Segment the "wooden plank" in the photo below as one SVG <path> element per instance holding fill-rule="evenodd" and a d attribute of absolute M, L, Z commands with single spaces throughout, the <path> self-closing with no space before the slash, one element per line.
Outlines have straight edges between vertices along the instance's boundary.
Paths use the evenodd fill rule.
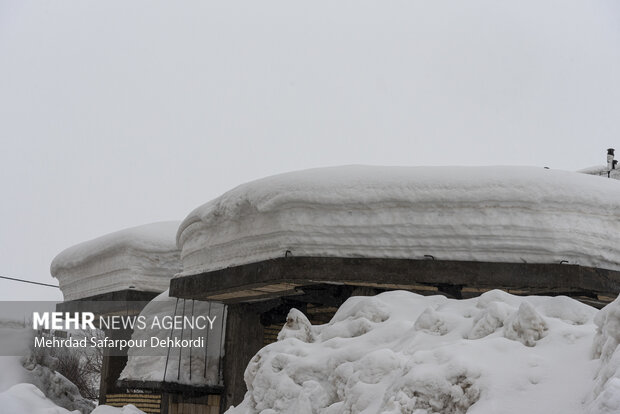
<path fill-rule="evenodd" d="M 255 289 L 263 292 L 276 292 L 283 291 L 292 290 L 298 286 L 300 286 L 298 284 L 290 283 L 280 283 L 276 284 L 268 285 Z"/>
<path fill-rule="evenodd" d="M 209 295 L 208 300 L 229 303 L 239 302 L 240 300 L 249 301 L 254 301 L 263 300 L 275 297 L 298 295 L 299 294 L 304 293 L 293 290 L 281 291 L 267 291 L 259 290 L 263 287 L 259 287 L 252 289 L 235 291 L 226 293 Z"/>
<path fill-rule="evenodd" d="M 241 298 L 249 298 L 259 296 L 264 296 L 265 292 L 258 290 L 252 289 L 247 290 L 242 290 L 234 292 L 219 294 L 214 295 L 210 295 L 210 299 L 218 301 L 225 301 L 230 299 Z"/>
<path fill-rule="evenodd" d="M 126 396 L 118 397 L 112 397 L 108 396 L 106 401 L 127 400 L 142 402 L 155 402 L 159 403 L 161 399 L 157 397 L 153 398 L 135 397 L 124 397 Z"/>
<path fill-rule="evenodd" d="M 263 346 L 263 326 L 260 322 L 260 314 L 252 305 L 238 304 L 229 305 L 226 321 L 225 352 L 223 367 L 224 381 L 226 385 L 223 406 L 237 405 L 242 401 L 246 391 L 246 387 L 244 379 L 244 372 L 250 360 Z"/>
<path fill-rule="evenodd" d="M 219 395 L 209 395 L 208 398 L 207 404 L 210 406 L 215 406 L 219 407 L 221 399 Z"/>
<path fill-rule="evenodd" d="M 106 404 L 116 403 L 127 404 L 131 404 L 138 405 L 146 407 L 159 407 L 161 403 L 157 402 L 150 402 L 142 400 L 124 399 L 126 400 L 111 400 L 113 401 L 108 400 Z"/>

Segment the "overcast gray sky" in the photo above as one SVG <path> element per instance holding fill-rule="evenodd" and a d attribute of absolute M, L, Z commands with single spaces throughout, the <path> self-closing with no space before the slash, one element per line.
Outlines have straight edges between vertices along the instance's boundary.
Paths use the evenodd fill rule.
<path fill-rule="evenodd" d="M 0 1 L 0 274 L 53 283 L 48 266 L 54 256 L 68 246 L 123 228 L 159 220 L 183 219 L 193 208 L 246 181 L 281 172 L 312 167 L 345 164 L 406 165 L 535 165 L 572 170 L 603 163 L 607 146 L 620 146 L 620 1 L 490 1 L 218 1 Z M 0 300 L 62 299 L 58 291 L 0 280 Z"/>

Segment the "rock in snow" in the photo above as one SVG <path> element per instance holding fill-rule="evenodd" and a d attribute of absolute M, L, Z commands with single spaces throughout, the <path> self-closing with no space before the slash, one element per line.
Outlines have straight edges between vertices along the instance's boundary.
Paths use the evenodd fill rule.
<path fill-rule="evenodd" d="M 592 414 L 619 413 L 620 369 L 620 304 L 619 299 L 596 316 L 597 332 L 594 360 L 591 350 L 596 328 L 594 321 L 596 309 L 566 297 L 518 297 L 499 291 L 490 291 L 477 298 L 465 300 L 448 299 L 441 296 L 423 296 L 403 291 L 393 291 L 370 297 L 352 297 L 343 304 L 328 324 L 314 326 L 296 309 L 292 310 L 276 342 L 260 350 L 246 368 L 245 379 L 248 389 L 242 404 L 229 410 L 228 414 L 400 413 L 421 414 L 501 414 L 545 413 L 582 414 L 586 408 Z"/>
<path fill-rule="evenodd" d="M 565 259 L 572 264 L 620 270 L 620 182 L 578 173 L 531 167 L 385 167 L 347 166 L 315 169 L 282 174 L 244 184 L 195 209 L 180 225 L 177 237 L 183 263 L 183 274 L 188 275 L 283 256 L 288 249 L 295 256 L 318 256 L 416 258 L 432 255 L 439 259 L 505 262 L 558 263 Z"/>
<path fill-rule="evenodd" d="M 176 246 L 175 236 L 179 223 L 174 221 L 149 224 L 122 230 L 68 248 L 55 257 L 51 265 L 51 273 L 59 282 L 65 301 L 78 299 L 115 291 L 129 289 L 154 292 L 162 292 L 168 288 L 170 279 L 181 270 L 180 254 Z"/>

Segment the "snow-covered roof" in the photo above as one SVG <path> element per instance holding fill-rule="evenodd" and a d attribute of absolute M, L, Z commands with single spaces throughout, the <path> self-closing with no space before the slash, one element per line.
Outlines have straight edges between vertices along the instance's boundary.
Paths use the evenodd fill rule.
<path fill-rule="evenodd" d="M 183 276 L 284 256 L 287 249 L 294 256 L 369 257 L 422 259 L 427 254 L 439 260 L 465 260 L 499 262 L 558 263 L 566 259 L 569 263 L 620 270 L 620 183 L 579 173 L 531 167 L 391 167 L 345 166 L 306 170 L 277 175 L 244 184 L 197 208 L 181 223 L 177 236 L 183 264 Z"/>
<path fill-rule="evenodd" d="M 176 245 L 175 236 L 179 223 L 178 221 L 169 221 L 149 224 L 117 231 L 71 247 L 58 254 L 51 263 L 51 273 L 59 282 L 65 301 L 79 299 L 105 293 L 128 289 L 133 289 L 141 291 L 160 292 L 166 290 L 173 275 L 181 270 L 180 255 Z"/>
<path fill-rule="evenodd" d="M 599 176 L 607 178 L 608 173 L 608 167 L 603 165 L 598 165 L 579 170 L 580 173 L 592 175 Z M 620 169 L 615 169 L 610 171 L 609 178 L 620 180 Z"/>

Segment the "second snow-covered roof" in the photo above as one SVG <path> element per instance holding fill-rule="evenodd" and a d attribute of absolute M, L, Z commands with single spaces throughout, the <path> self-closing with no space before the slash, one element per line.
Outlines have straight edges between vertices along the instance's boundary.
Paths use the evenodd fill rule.
<path fill-rule="evenodd" d="M 51 263 L 51 275 L 58 279 L 65 301 L 85 298 L 100 294 L 129 289 L 153 292 L 161 292 L 167 289 L 172 276 L 181 271 L 180 253 L 176 246 L 175 235 L 179 224 L 178 220 L 143 225 L 122 230 L 93 239 L 68 248 L 56 256 Z"/>
<path fill-rule="evenodd" d="M 559 263 L 564 260 L 574 264 L 620 270 L 620 183 L 573 172 L 550 170 L 534 167 L 389 167 L 345 166 L 298 171 L 274 176 L 244 184 L 197 208 L 182 222 L 177 234 L 183 265 L 183 276 L 284 256 L 287 249 L 294 256 L 373 257 L 422 259 L 426 255 L 432 255 L 439 260 L 465 260 L 499 262 Z"/>

